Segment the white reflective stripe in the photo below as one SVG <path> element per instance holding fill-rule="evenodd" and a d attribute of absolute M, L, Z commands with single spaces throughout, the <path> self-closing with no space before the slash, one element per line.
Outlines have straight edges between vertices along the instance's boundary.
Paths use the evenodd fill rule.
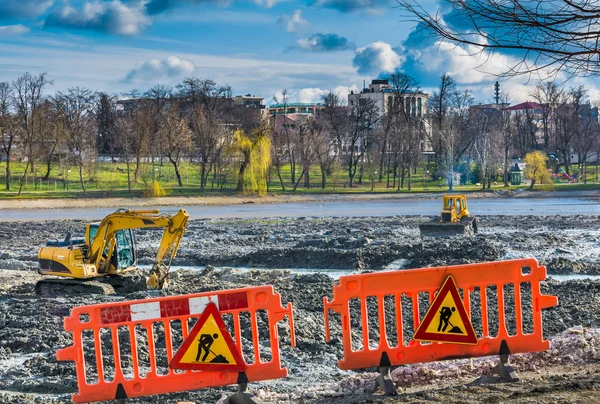
<path fill-rule="evenodd" d="M 160 307 L 160 302 L 149 302 L 151 303 L 132 304 L 130 307 L 131 313 L 131 317 L 132 321 L 140 320 L 144 320 L 156 318 L 161 318 Z"/>
<path fill-rule="evenodd" d="M 212 302 L 219 308 L 218 296 L 202 296 L 204 297 L 190 298 L 189 303 L 190 314 L 201 314 L 205 309 L 208 304 Z"/>

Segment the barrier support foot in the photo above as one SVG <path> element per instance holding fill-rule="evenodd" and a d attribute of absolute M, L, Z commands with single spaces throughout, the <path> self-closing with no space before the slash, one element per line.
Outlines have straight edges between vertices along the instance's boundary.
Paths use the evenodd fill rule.
<path fill-rule="evenodd" d="M 228 397 L 229 404 L 263 404 L 262 401 L 251 394 L 246 392 L 247 390 L 248 380 L 245 373 L 240 373 L 238 379 L 238 392 Z"/>
<path fill-rule="evenodd" d="M 385 393 L 386 396 L 397 396 L 398 394 L 395 386 L 391 378 L 390 370 L 390 366 L 384 366 L 378 368 L 380 374 L 376 379 L 379 386 Z"/>
<path fill-rule="evenodd" d="M 510 351 L 507 343 L 503 339 L 500 349 L 499 356 L 499 360 L 498 364 L 494 367 L 493 371 L 502 377 L 504 381 L 511 382 L 516 382 L 520 380 L 519 376 L 514 369 L 509 363 L 509 359 Z"/>

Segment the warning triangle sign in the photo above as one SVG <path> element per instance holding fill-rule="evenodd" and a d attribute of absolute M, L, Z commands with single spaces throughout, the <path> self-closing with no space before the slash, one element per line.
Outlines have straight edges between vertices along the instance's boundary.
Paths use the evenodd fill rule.
<path fill-rule="evenodd" d="M 215 304 L 211 303 L 206 306 L 199 319 L 169 364 L 169 367 L 173 369 L 219 371 L 233 371 L 240 372 L 245 370 L 246 364 L 231 337 Z"/>
<path fill-rule="evenodd" d="M 444 282 L 437 294 L 425 316 L 419 325 L 413 337 L 414 340 L 422 341 L 439 342 L 472 345 L 477 345 L 478 341 L 469 317 L 467 313 L 453 277 L 449 275 Z"/>

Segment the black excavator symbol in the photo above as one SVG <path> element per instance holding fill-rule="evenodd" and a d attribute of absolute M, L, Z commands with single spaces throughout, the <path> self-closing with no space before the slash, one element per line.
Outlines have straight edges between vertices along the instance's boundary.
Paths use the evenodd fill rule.
<path fill-rule="evenodd" d="M 447 333 L 464 334 L 464 332 L 457 326 L 455 326 L 450 322 L 450 318 L 457 308 L 453 307 L 445 307 L 447 306 L 441 308 L 440 315 L 440 319 L 437 331 L 446 332 L 446 330 L 449 326 L 453 327 Z"/>
<path fill-rule="evenodd" d="M 195 362 L 198 363 L 205 363 L 210 353 L 215 357 L 207 363 L 229 363 L 229 361 L 222 355 L 218 355 L 211 350 L 211 348 L 215 341 L 219 337 L 217 333 L 212 335 L 208 334 L 201 334 L 198 343 L 198 350 Z M 201 362 L 200 357 L 204 351 Z"/>

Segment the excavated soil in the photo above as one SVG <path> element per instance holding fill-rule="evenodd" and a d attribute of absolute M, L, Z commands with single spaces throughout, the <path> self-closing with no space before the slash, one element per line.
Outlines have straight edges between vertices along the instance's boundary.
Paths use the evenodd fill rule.
<path fill-rule="evenodd" d="M 383 218 L 315 218 L 238 221 L 191 220 L 174 267 L 212 265 L 203 270 L 181 269 L 172 272 L 169 295 L 270 284 L 281 294 L 283 302 L 293 302 L 297 343 L 296 349 L 290 347 L 289 327 L 285 321 L 280 327 L 282 361 L 290 373 L 286 379 L 251 384 L 249 390 L 266 402 L 339 403 L 377 402 L 547 402 L 600 402 L 600 276 L 600 242 L 599 219 L 595 216 L 526 217 L 488 216 L 480 217 L 480 234 L 473 238 L 425 239 L 419 237 L 418 224 L 430 218 L 416 216 Z M 339 370 L 336 365 L 342 354 L 339 317 L 331 315 L 332 341 L 327 345 L 324 340 L 322 296 L 331 296 L 335 279 L 322 270 L 331 269 L 348 273 L 480 262 L 533 256 L 546 266 L 550 275 L 589 275 L 590 279 L 551 279 L 543 283 L 543 293 L 559 296 L 559 306 L 545 311 L 543 316 L 545 337 L 553 342 L 548 352 L 513 355 L 512 362 L 523 381 L 506 385 L 490 372 L 497 358 L 448 361 L 397 367 L 391 374 L 402 394 L 396 398 L 386 398 L 376 386 L 374 369 L 352 372 Z M 62 323 L 72 307 L 109 301 L 140 299 L 150 295 L 146 292 L 127 293 L 122 289 L 112 296 L 78 295 L 41 299 L 34 295 L 34 284 L 40 278 L 35 271 L 38 248 L 53 235 L 61 237 L 70 229 L 76 235 L 85 227 L 81 221 L 0 222 L 0 391 L 0 403 L 67 403 L 77 388 L 73 363 L 55 361 L 55 350 L 71 345 L 71 335 L 63 331 Z M 231 387 L 175 394 L 130 401 L 162 403 L 182 401 L 215 402 L 236 390 Z M 140 231 L 136 233 L 142 263 L 150 263 L 160 236 L 160 231 Z M 510 289 L 504 291 L 507 298 L 507 329 L 515 328 Z M 359 307 L 351 307 L 351 323 L 356 326 L 360 318 Z M 492 335 L 498 328 L 498 317 L 490 315 L 489 325 Z M 473 310 L 474 328 L 479 333 L 482 326 Z M 249 331 L 243 331 L 244 346 L 251 346 Z M 488 292 L 488 302 L 495 299 L 495 290 Z M 524 323 L 529 324 L 530 313 L 524 312 Z M 376 314 L 377 308 L 368 304 L 369 313 Z M 526 287 L 521 292 L 524 299 L 530 294 Z M 421 311 L 427 307 L 423 296 Z M 471 301 L 479 301 L 476 291 Z M 405 321 L 405 330 L 413 326 Z M 91 339 L 83 339 L 91 346 Z"/>

